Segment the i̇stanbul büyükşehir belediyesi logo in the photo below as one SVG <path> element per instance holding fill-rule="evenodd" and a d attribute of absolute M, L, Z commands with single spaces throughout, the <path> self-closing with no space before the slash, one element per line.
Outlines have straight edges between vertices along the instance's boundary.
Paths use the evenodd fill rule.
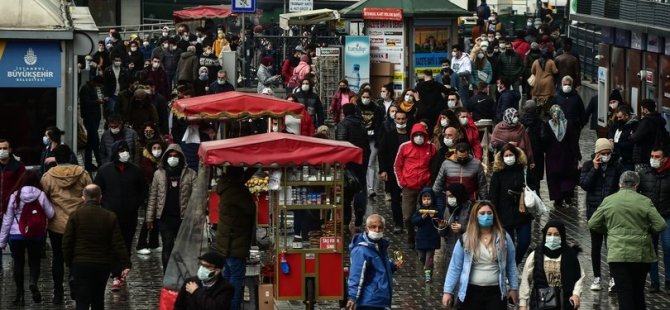
<path fill-rule="evenodd" d="M 28 65 L 35 65 L 37 62 L 37 57 L 34 52 L 32 48 L 28 48 L 26 55 L 24 55 L 24 62 Z"/>

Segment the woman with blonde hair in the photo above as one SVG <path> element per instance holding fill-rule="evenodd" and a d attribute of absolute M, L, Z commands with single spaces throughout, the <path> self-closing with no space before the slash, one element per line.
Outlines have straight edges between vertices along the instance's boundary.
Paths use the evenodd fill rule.
<path fill-rule="evenodd" d="M 505 232 L 497 215 L 495 206 L 490 201 L 478 201 L 471 210 L 466 231 L 461 240 L 459 239 L 454 247 L 443 289 L 442 305 L 449 306 L 454 300 L 454 293 L 458 291 L 457 301 L 461 303 L 460 309 L 507 309 L 506 297 L 511 298 L 515 304 L 518 298 L 518 278 L 515 260 L 515 248 L 510 236 Z M 506 287 L 506 278 L 509 283 L 509 292 Z"/>

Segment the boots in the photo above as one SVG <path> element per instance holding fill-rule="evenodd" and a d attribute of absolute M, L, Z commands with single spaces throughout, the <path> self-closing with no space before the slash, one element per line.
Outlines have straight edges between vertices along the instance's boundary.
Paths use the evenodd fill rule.
<path fill-rule="evenodd" d="M 42 297 L 37 285 L 35 284 L 30 284 L 29 286 L 30 292 L 31 290 L 32 297 L 35 303 L 41 303 L 42 299 Z"/>

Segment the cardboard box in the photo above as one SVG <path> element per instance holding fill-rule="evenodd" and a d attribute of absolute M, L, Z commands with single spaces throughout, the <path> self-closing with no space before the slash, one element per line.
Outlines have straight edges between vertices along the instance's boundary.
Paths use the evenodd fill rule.
<path fill-rule="evenodd" d="M 392 77 L 394 73 L 393 63 L 370 63 L 371 67 L 370 72 L 371 77 L 379 76 L 386 77 Z"/>
<path fill-rule="evenodd" d="M 373 98 L 379 98 L 380 94 L 381 88 L 383 85 L 391 83 L 393 81 L 393 77 L 392 76 L 384 77 L 376 76 L 372 76 L 370 80 L 371 87 Z"/>
<path fill-rule="evenodd" d="M 258 296 L 259 300 L 258 299 L 259 310 L 274 310 L 273 284 L 259 284 Z"/>

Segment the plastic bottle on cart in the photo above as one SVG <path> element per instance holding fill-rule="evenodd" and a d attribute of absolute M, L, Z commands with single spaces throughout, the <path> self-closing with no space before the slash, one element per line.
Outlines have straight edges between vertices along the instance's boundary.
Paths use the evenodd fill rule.
<path fill-rule="evenodd" d="M 309 204 L 309 202 L 307 200 L 307 189 L 306 187 L 302 187 L 301 190 L 301 194 L 302 204 Z"/>

